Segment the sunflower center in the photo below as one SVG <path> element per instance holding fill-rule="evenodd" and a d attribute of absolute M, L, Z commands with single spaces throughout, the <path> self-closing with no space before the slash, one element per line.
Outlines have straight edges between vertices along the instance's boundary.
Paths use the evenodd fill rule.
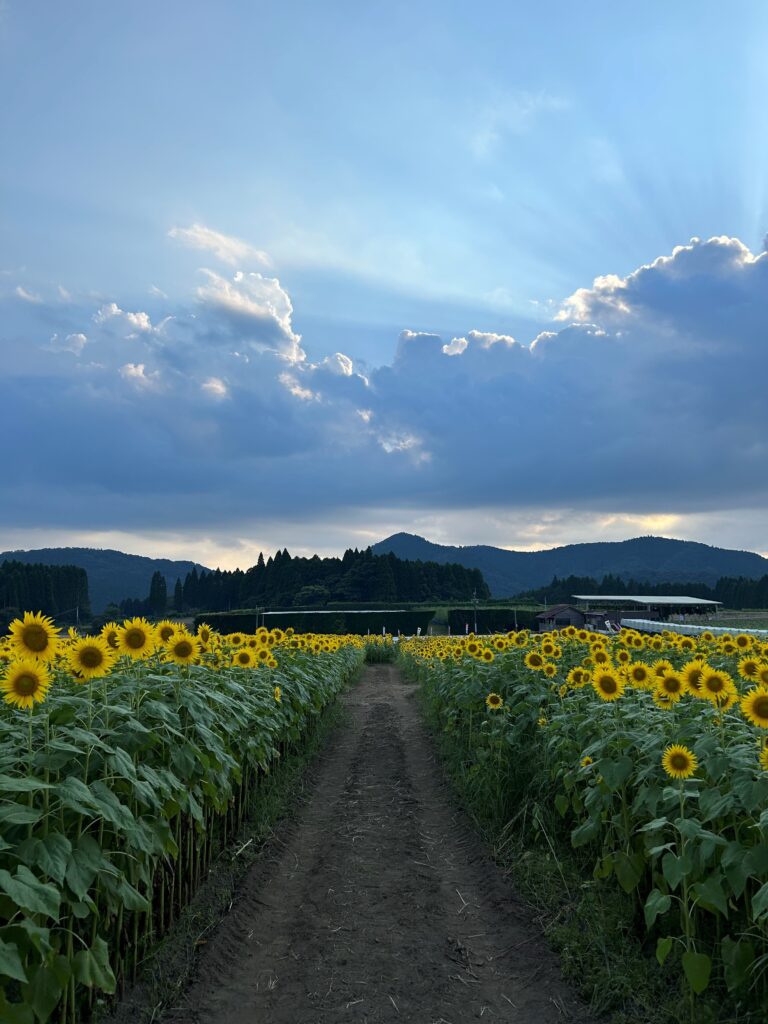
<path fill-rule="evenodd" d="M 89 647 L 80 651 L 79 658 L 82 666 L 86 668 L 97 668 L 103 663 L 104 657 L 102 651 L 95 647 Z"/>
<path fill-rule="evenodd" d="M 680 752 L 678 752 L 671 755 L 670 760 L 670 764 L 675 770 L 682 771 L 688 770 L 689 764 L 689 760 L 687 754 Z"/>
<path fill-rule="evenodd" d="M 112 631 L 106 635 L 106 641 L 111 648 L 117 649 L 118 645 L 117 633 L 114 631 Z"/>
<path fill-rule="evenodd" d="M 601 677 L 599 685 L 604 692 L 611 694 L 616 692 L 618 688 L 615 680 L 609 676 Z"/>
<path fill-rule="evenodd" d="M 711 676 L 707 681 L 707 687 L 711 693 L 719 693 L 724 687 L 724 682 L 722 678 L 718 676 Z"/>
<path fill-rule="evenodd" d="M 26 626 L 23 632 L 22 637 L 24 645 L 31 651 L 36 652 L 43 652 L 47 647 L 49 642 L 49 638 L 48 634 L 44 628 L 37 624 Z"/>
<path fill-rule="evenodd" d="M 126 633 L 124 639 L 127 646 L 135 650 L 141 649 L 146 644 L 146 635 L 142 629 L 129 629 Z"/>
<path fill-rule="evenodd" d="M 672 675 L 670 675 L 663 678 L 663 688 L 670 693 L 677 693 L 681 688 L 681 684 L 679 679 Z"/>
<path fill-rule="evenodd" d="M 191 644 L 188 640 L 183 640 L 176 645 L 175 652 L 179 657 L 188 658 L 192 653 L 193 649 Z"/>
<path fill-rule="evenodd" d="M 17 676 L 14 681 L 14 690 L 20 696 L 33 696 L 37 691 L 39 687 L 39 679 L 33 673 L 24 673 Z"/>
<path fill-rule="evenodd" d="M 768 695 L 757 698 L 753 703 L 752 708 L 754 715 L 762 720 L 768 721 Z"/>
<path fill-rule="evenodd" d="M 171 627 L 164 627 L 160 630 L 160 634 L 162 641 L 166 642 L 172 637 L 174 633 L 174 629 Z"/>

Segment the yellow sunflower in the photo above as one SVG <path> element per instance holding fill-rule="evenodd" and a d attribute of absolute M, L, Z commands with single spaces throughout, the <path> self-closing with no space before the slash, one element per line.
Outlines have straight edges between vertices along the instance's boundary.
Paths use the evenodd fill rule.
<path fill-rule="evenodd" d="M 158 639 L 162 644 L 166 644 L 174 635 L 179 627 L 178 624 L 168 620 L 163 620 L 155 624 L 155 629 Z"/>
<path fill-rule="evenodd" d="M 657 679 L 663 677 L 666 673 L 674 671 L 673 666 L 667 659 L 657 659 L 651 666 L 654 675 Z"/>
<path fill-rule="evenodd" d="M 758 670 L 756 674 L 755 680 L 759 685 L 768 686 L 768 662 L 761 662 L 758 667 Z"/>
<path fill-rule="evenodd" d="M 620 698 L 624 691 L 626 683 L 614 670 L 607 668 L 597 668 L 592 675 L 591 684 L 595 691 L 602 700 L 607 701 L 612 701 Z"/>
<path fill-rule="evenodd" d="M 4 700 L 8 703 L 24 709 L 31 709 L 35 703 L 40 703 L 45 700 L 51 681 L 48 668 L 44 663 L 29 658 L 10 663 L 0 683 L 0 688 L 4 693 Z"/>
<path fill-rule="evenodd" d="M 492 651 L 486 648 L 481 652 L 480 659 L 487 663 L 492 663 L 495 657 Z"/>
<path fill-rule="evenodd" d="M 656 691 L 665 698 L 675 702 L 679 701 L 682 696 L 686 691 L 686 684 L 682 676 L 674 671 L 670 671 L 659 678 L 656 684 Z"/>
<path fill-rule="evenodd" d="M 201 623 L 197 629 L 197 635 L 202 642 L 208 644 L 211 640 L 213 631 L 210 626 L 205 623 Z"/>
<path fill-rule="evenodd" d="M 768 688 L 761 686 L 751 690 L 740 700 L 740 706 L 743 716 L 755 725 L 761 728 L 768 729 Z"/>
<path fill-rule="evenodd" d="M 665 749 L 662 759 L 662 765 L 668 776 L 677 779 L 685 779 L 691 777 L 697 769 L 698 761 L 695 755 L 686 747 L 682 745 L 671 745 Z"/>
<path fill-rule="evenodd" d="M 252 667 L 257 662 L 253 653 L 248 647 L 239 647 L 232 656 L 232 665 L 237 667 L 248 668 Z"/>
<path fill-rule="evenodd" d="M 281 703 L 281 688 L 278 686 L 274 686 L 274 698 L 277 703 Z"/>
<path fill-rule="evenodd" d="M 163 660 L 180 665 L 189 665 L 194 663 L 200 655 L 200 642 L 185 631 L 176 633 L 164 646 L 163 655 Z"/>
<path fill-rule="evenodd" d="M 84 680 L 88 680 L 108 675 L 116 659 L 117 654 L 103 637 L 98 637 L 86 637 L 75 641 L 69 648 L 67 656 L 71 670 Z"/>
<path fill-rule="evenodd" d="M 557 667 L 554 663 L 548 662 L 543 666 L 542 671 L 547 678 L 554 678 L 557 673 Z"/>
<path fill-rule="evenodd" d="M 719 706 L 728 701 L 730 695 L 735 695 L 736 691 L 735 685 L 730 675 L 723 671 L 707 667 L 702 671 L 701 684 L 701 695 L 711 702 Z"/>
<path fill-rule="evenodd" d="M 747 656 L 739 660 L 738 667 L 738 672 L 745 680 L 752 681 L 756 680 L 760 667 L 760 662 L 755 657 Z"/>
<path fill-rule="evenodd" d="M 654 675 L 650 667 L 642 661 L 632 662 L 627 668 L 627 674 L 630 681 L 633 685 L 639 688 L 646 688 L 655 684 Z"/>
<path fill-rule="evenodd" d="M 580 766 L 583 768 L 587 768 L 593 764 L 593 758 L 586 754 L 580 761 Z"/>
<path fill-rule="evenodd" d="M 499 694 L 492 692 L 487 695 L 485 702 L 489 710 L 500 710 L 503 706 L 503 699 Z"/>
<path fill-rule="evenodd" d="M 759 761 L 760 765 L 763 770 L 768 771 L 768 745 L 762 749 L 762 750 L 759 756 Z"/>
<path fill-rule="evenodd" d="M 120 628 L 116 622 L 109 622 L 102 627 L 100 635 L 107 643 L 110 648 L 116 651 L 119 649 L 119 643 L 118 641 Z"/>
<path fill-rule="evenodd" d="M 25 612 L 23 619 L 16 619 L 11 623 L 9 631 L 11 647 L 16 656 L 21 659 L 34 658 L 44 662 L 49 662 L 53 660 L 59 647 L 59 630 L 50 618 L 40 613 L 34 614 L 30 612 Z"/>
<path fill-rule="evenodd" d="M 118 629 L 118 648 L 121 654 L 125 654 L 135 660 L 145 659 L 151 655 L 155 647 L 156 641 L 156 636 L 153 626 L 143 618 L 136 617 L 124 622 L 123 626 Z"/>
<path fill-rule="evenodd" d="M 539 652 L 535 651 L 531 651 L 524 657 L 524 663 L 527 668 L 534 670 L 541 670 L 545 664 L 545 660 Z"/>

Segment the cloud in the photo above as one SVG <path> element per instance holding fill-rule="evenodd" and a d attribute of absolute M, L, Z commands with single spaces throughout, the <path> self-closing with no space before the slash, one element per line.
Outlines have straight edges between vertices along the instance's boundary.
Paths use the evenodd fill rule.
<path fill-rule="evenodd" d="M 43 476 L 34 461 L 9 449 L 5 473 L 15 483 L 0 509 L 0 522 L 10 527 L 147 530 L 177 529 L 249 531 L 248 523 L 282 519 L 368 521 L 367 509 L 387 509 L 406 528 L 413 508 L 425 515 L 459 517 L 478 507 L 531 516 L 530 509 L 550 510 L 524 543 L 541 545 L 594 518 L 608 534 L 670 530 L 699 517 L 760 508 L 768 501 L 768 410 L 759 385 L 768 370 L 768 254 L 756 256 L 736 238 L 692 241 L 624 276 L 607 273 L 563 300 L 559 319 L 531 340 L 470 328 L 455 336 L 407 329 L 400 334 L 393 359 L 363 373 L 336 343 L 310 361 L 293 324 L 293 303 L 279 280 L 256 273 L 205 271 L 190 303 L 159 329 L 144 312 L 128 312 L 115 302 L 92 309 L 73 303 L 13 304 L 24 325 L 14 329 L 15 359 L 0 383 L 0 412 L 7 435 L 23 424 L 31 448 L 43 449 L 53 436 L 64 450 L 88 437 L 89 459 L 82 462 L 79 488 L 72 489 L 69 465 L 53 465 Z M 86 341 L 99 363 L 39 356 L 43 348 L 81 352 Z M 127 362 L 125 330 L 134 337 Z"/>
<path fill-rule="evenodd" d="M 220 261 L 233 266 L 241 266 L 255 263 L 267 267 L 271 266 L 271 260 L 266 253 L 235 237 L 226 235 L 196 223 L 187 228 L 173 227 L 168 233 L 169 237 L 179 240 L 184 245 L 190 248 L 211 252 Z"/>
<path fill-rule="evenodd" d="M 50 338 L 50 348 L 55 351 L 63 351 L 72 353 L 76 355 L 80 355 L 88 340 L 84 333 L 79 332 L 68 334 L 62 339 L 57 332 Z"/>
<path fill-rule="evenodd" d="M 538 92 L 521 91 L 500 97 L 474 113 L 472 129 L 469 140 L 469 148 L 475 158 L 481 161 L 491 159 L 509 136 L 519 136 L 529 132 L 538 118 L 545 113 L 565 111 L 571 105 L 565 98 L 549 94 L 543 91 Z"/>
<path fill-rule="evenodd" d="M 229 397 L 229 389 L 226 383 L 218 377 L 210 377 L 201 384 L 201 390 L 209 396 L 220 400 Z"/>
<path fill-rule="evenodd" d="M 43 301 L 40 295 L 29 290 L 20 285 L 17 285 L 14 291 L 16 297 L 27 303 L 34 304 L 39 304 Z"/>

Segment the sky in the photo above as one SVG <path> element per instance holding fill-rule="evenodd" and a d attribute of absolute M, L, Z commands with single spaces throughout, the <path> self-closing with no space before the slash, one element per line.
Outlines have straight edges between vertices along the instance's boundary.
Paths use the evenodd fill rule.
<path fill-rule="evenodd" d="M 768 6 L 759 0 L 630 6 L 550 0 L 535 4 L 428 2 L 144 2 L 0 0 L 0 419 L 4 447 L 0 550 L 83 544 L 231 567 L 252 565 L 260 550 L 336 554 L 405 529 L 437 542 L 527 549 L 655 534 L 768 553 L 768 103 Z"/>

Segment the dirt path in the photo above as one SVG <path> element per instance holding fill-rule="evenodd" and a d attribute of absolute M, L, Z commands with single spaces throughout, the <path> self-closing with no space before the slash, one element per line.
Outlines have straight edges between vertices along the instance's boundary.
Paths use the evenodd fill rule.
<path fill-rule="evenodd" d="M 294 824 L 288 827 L 246 878 L 238 900 L 205 949 L 193 984 L 182 1001 L 165 1019 L 176 1024 L 405 1024 L 457 1024 L 477 1020 L 544 1024 L 592 1020 L 562 978 L 557 961 L 459 813 L 452 806 L 408 686 L 393 666 L 370 666 L 360 684 L 345 696 L 352 720 L 318 762 L 313 790 Z"/>

